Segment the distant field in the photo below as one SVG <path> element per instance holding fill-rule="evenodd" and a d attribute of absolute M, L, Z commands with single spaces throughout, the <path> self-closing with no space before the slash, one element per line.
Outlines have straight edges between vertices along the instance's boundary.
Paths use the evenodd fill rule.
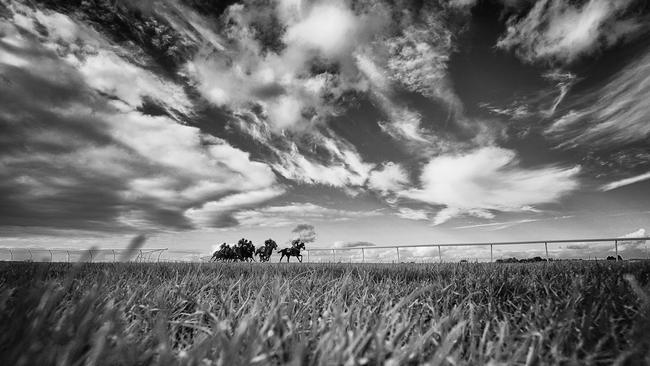
<path fill-rule="evenodd" d="M 454 364 L 459 365 L 504 364 L 650 364 L 650 302 L 649 298 L 650 262 L 571 262 L 527 264 L 240 264 L 166 264 L 108 263 L 80 265 L 0 262 L 0 359 L 3 365 L 65 365 L 172 364 L 195 365 L 282 364 L 365 365 Z"/>

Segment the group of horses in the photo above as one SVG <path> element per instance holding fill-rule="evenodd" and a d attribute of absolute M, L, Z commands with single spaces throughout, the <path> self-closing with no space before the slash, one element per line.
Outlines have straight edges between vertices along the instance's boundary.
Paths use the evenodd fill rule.
<path fill-rule="evenodd" d="M 255 261 L 255 256 L 258 256 L 260 262 L 268 262 L 273 252 L 278 247 L 276 242 L 271 239 L 267 239 L 262 246 L 256 249 L 251 240 L 241 238 L 236 245 L 231 246 L 225 243 L 221 244 L 220 248 L 213 253 L 211 261 L 234 262 L 242 261 L 247 262 Z M 288 263 L 291 256 L 296 257 L 302 263 L 301 250 L 305 250 L 305 243 L 298 239 L 291 241 L 291 247 L 278 250 L 281 255 L 280 261 L 286 257 Z"/>

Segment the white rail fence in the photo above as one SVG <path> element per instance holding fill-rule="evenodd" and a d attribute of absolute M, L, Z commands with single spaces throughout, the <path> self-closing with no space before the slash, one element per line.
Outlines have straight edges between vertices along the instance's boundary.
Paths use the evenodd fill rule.
<path fill-rule="evenodd" d="M 417 244 L 382 246 L 361 246 L 337 248 L 308 248 L 304 256 L 307 262 L 396 262 L 404 261 L 415 262 L 419 261 L 430 262 L 443 262 L 444 253 L 453 248 L 465 248 L 470 250 L 460 254 L 453 255 L 454 260 L 466 258 L 488 260 L 487 252 L 489 248 L 489 261 L 493 263 L 495 247 L 512 246 L 532 247 L 538 251 L 527 251 L 526 255 L 530 257 L 536 254 L 548 260 L 554 258 L 549 255 L 549 246 L 553 248 L 563 244 L 584 244 L 611 245 L 611 247 L 600 248 L 611 252 L 617 261 L 619 257 L 619 244 L 627 245 L 631 243 L 637 246 L 644 245 L 644 258 L 649 259 L 647 243 L 650 237 L 633 237 L 631 238 L 601 238 L 554 240 L 517 241 L 492 242 L 452 243 Z M 417 252 L 413 253 L 413 249 L 426 249 Z M 350 253 L 345 258 L 342 253 Z M 593 255 L 588 255 L 587 258 L 593 258 Z M 585 248 L 587 253 L 589 252 L 589 248 Z M 604 255 L 599 259 L 605 259 Z"/>
<path fill-rule="evenodd" d="M 129 251 L 125 248 L 103 249 L 77 249 L 55 248 L 49 249 L 28 247 L 20 248 L 15 247 L 11 248 L 0 248 L 0 260 L 5 261 L 26 261 L 49 262 L 77 262 L 81 261 L 88 262 L 115 262 L 119 261 L 122 254 Z M 169 249 L 165 248 L 147 248 L 134 251 L 129 261 L 134 262 L 159 262 L 162 255 Z"/>
<path fill-rule="evenodd" d="M 303 261 L 312 263 L 355 262 L 383 263 L 416 262 L 437 262 L 465 260 L 494 262 L 496 258 L 512 257 L 514 252 L 505 252 L 499 249 L 523 246 L 516 252 L 527 257 L 539 256 L 548 259 L 560 259 L 567 258 L 566 253 L 558 251 L 561 245 L 572 244 L 576 247 L 582 246 L 584 250 L 580 251 L 579 258 L 585 259 L 594 258 L 594 254 L 599 253 L 598 260 L 612 254 L 618 261 L 620 245 L 628 249 L 632 246 L 636 249 L 637 258 L 650 259 L 647 242 L 650 237 L 634 237 L 632 238 L 604 238 L 494 242 L 416 244 L 381 246 L 362 246 L 338 248 L 327 248 L 321 247 L 307 248 L 303 253 Z M 127 249 L 123 248 L 86 250 L 80 249 L 58 248 L 49 249 L 24 247 L 0 248 L 0 261 L 80 262 L 116 262 Z M 211 256 L 198 252 L 168 250 L 168 248 L 145 248 L 135 252 L 129 261 L 136 262 L 208 262 Z M 276 262 L 280 259 L 275 253 L 270 262 Z"/>

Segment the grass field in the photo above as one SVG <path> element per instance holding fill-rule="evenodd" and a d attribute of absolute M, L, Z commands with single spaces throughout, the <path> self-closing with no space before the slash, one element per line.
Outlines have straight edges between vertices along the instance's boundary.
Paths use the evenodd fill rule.
<path fill-rule="evenodd" d="M 94 264 L 0 263 L 0 357 L 2 365 L 108 365 L 133 364 L 232 365 L 244 364 L 385 365 L 576 364 L 650 364 L 650 305 L 649 300 L 650 262 L 556 262 L 536 264 L 413 264 L 386 265 L 368 264 L 158 264 L 114 263 Z"/>

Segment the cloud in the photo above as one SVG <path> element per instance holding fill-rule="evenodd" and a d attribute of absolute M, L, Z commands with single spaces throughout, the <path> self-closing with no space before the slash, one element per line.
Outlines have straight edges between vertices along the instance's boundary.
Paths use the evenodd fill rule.
<path fill-rule="evenodd" d="M 51 11 L 10 7 L 12 24 L 2 21 L 0 56 L 2 65 L 0 127 L 10 133 L 0 137 L 0 165 L 4 170 L 0 198 L 14 215 L 13 224 L 28 221 L 61 227 L 79 222 L 82 227 L 173 228 L 292 225 L 301 220 L 350 220 L 377 215 L 304 204 L 278 202 L 292 185 L 315 184 L 336 187 L 353 196 L 365 190 L 375 191 L 394 208 L 397 196 L 444 207 L 435 218 L 438 223 L 464 213 L 489 219 L 497 210 L 524 210 L 525 203 L 547 202 L 527 191 L 519 198 L 489 198 L 504 194 L 492 183 L 513 178 L 523 185 L 532 185 L 525 173 L 561 173 L 560 168 L 520 169 L 513 154 L 501 165 L 489 165 L 485 178 L 475 166 L 467 179 L 481 187 L 485 196 L 472 205 L 452 194 L 449 199 L 427 193 L 447 178 L 421 173 L 422 189 L 411 189 L 411 165 L 368 158 L 377 136 L 362 136 L 362 144 L 354 145 L 341 121 L 349 107 L 371 112 L 354 121 L 391 137 L 417 162 L 427 161 L 425 170 L 453 156 L 463 165 L 470 165 L 458 153 L 494 140 L 487 124 L 467 118 L 451 84 L 447 70 L 455 32 L 446 5 L 396 7 L 387 3 L 313 2 L 280 1 L 262 5 L 254 0 L 231 5 L 218 17 L 202 16 L 181 4 L 156 2 L 147 6 L 147 19 L 158 28 L 152 43 L 171 38 L 169 54 L 181 53 L 171 71 L 139 40 L 116 42 L 102 24 L 84 24 L 82 13 L 70 12 L 70 16 Z M 431 209 L 400 208 L 396 215 L 419 221 L 431 217 Z M 424 102 L 442 111 L 440 121 L 417 104 Z M 561 80 L 550 77 L 561 91 L 552 110 L 556 109 L 566 94 Z M 69 222 L 54 216 L 70 215 Z M 487 160 L 507 155 L 501 152 Z M 467 181 L 459 178 L 450 184 Z"/>
<path fill-rule="evenodd" d="M 89 86 L 101 92 L 118 98 L 133 108 L 142 106 L 144 97 L 157 101 L 169 109 L 188 114 L 191 107 L 190 102 L 182 88 L 178 85 L 168 82 L 153 74 L 124 60 L 114 53 L 105 50 L 97 49 L 79 59 L 71 54 L 66 58 L 83 76 Z"/>
<path fill-rule="evenodd" d="M 574 84 L 578 82 L 579 78 L 576 74 L 560 69 L 552 69 L 541 74 L 541 78 L 551 85 L 545 87 L 539 88 L 527 95 L 518 96 L 513 100 L 505 104 L 496 104 L 484 102 L 479 103 L 479 106 L 496 115 L 504 116 L 513 121 L 532 121 L 536 118 L 542 120 L 546 120 L 554 115 L 558 109 L 562 109 L 563 103 Z M 530 126 L 522 128 L 522 123 L 511 123 L 509 127 L 518 132 L 525 134 L 530 133 Z"/>
<path fill-rule="evenodd" d="M 560 91 L 550 107 L 545 113 L 548 117 L 549 116 L 553 115 L 560 104 L 564 99 L 570 89 L 576 81 L 577 76 L 570 72 L 566 72 L 559 70 L 553 70 L 542 75 L 546 79 L 556 83 L 556 87 Z"/>
<path fill-rule="evenodd" d="M 386 162 L 379 168 L 370 172 L 368 179 L 368 187 L 383 194 L 386 194 L 400 190 L 409 183 L 409 179 L 405 170 L 401 165 L 391 162 Z"/>
<path fill-rule="evenodd" d="M 355 42 L 359 37 L 358 33 L 362 30 L 362 21 L 348 8 L 342 4 L 334 2 L 330 3 L 318 3 L 309 9 L 304 17 L 288 27 L 283 39 L 286 44 L 299 47 L 303 47 L 316 50 L 322 53 L 325 57 L 332 58 L 338 57 L 345 53 L 349 53 L 355 46 Z"/>
<path fill-rule="evenodd" d="M 637 249 L 646 244 L 646 240 L 623 240 L 619 241 L 619 245 L 622 245 L 624 249 Z M 645 229 L 641 228 L 640 229 L 622 236 L 621 238 L 639 238 L 648 236 Z"/>
<path fill-rule="evenodd" d="M 236 226 L 240 224 L 232 214 L 236 211 L 255 206 L 279 196 L 286 192 L 282 189 L 278 188 L 268 188 L 264 189 L 233 194 L 215 201 L 211 201 L 204 203 L 201 207 L 188 209 L 184 214 L 198 227 L 223 227 Z"/>
<path fill-rule="evenodd" d="M 527 62 L 542 61 L 565 63 L 570 63 L 585 55 L 595 52 L 601 48 L 611 46 L 620 40 L 637 32 L 644 27 L 642 20 L 634 19 L 633 15 L 626 12 L 637 1 L 633 0 L 610 1 L 606 0 L 588 0 L 582 6 L 560 0 L 541 0 L 536 3 L 525 17 L 520 19 L 513 15 L 508 21 L 508 28 L 505 34 L 497 41 L 497 47 L 504 49 L 514 49 L 518 56 Z"/>
<path fill-rule="evenodd" d="M 373 211 L 354 211 L 329 208 L 310 203 L 289 203 L 291 204 L 269 206 L 242 210 L 233 214 L 234 219 L 242 226 L 249 227 L 276 227 L 291 226 L 296 224 L 296 222 L 307 221 L 311 222 L 324 221 L 346 221 L 376 216 L 380 213 Z"/>
<path fill-rule="evenodd" d="M 382 3 L 352 5 L 343 1 L 309 3 L 279 2 L 266 7 L 250 2 L 229 6 L 219 24 L 227 45 L 227 52 L 199 52 L 186 66 L 185 70 L 203 96 L 213 103 L 238 115 L 249 115 L 254 109 L 256 117 L 234 124 L 241 130 L 266 143 L 277 141 L 277 137 L 290 138 L 289 133 L 313 136 L 312 145 L 322 142 L 325 149 L 328 138 L 343 140 L 330 130 L 326 135 L 320 130 L 329 118 L 343 114 L 350 105 L 350 96 L 370 93 L 389 121 L 381 121 L 381 129 L 408 147 L 411 152 L 421 154 L 440 150 L 441 138 L 423 128 L 420 114 L 398 102 L 398 94 L 407 91 L 423 95 L 447 106 L 451 115 L 460 111 L 460 103 L 450 86 L 447 74 L 447 64 L 451 51 L 451 33 L 437 6 L 429 6 L 416 16 L 411 9 L 401 9 Z M 350 161 L 335 155 L 327 164 L 306 154 L 298 139 L 293 139 L 294 144 L 274 145 L 277 161 L 273 167 L 286 178 L 312 184 L 324 184 L 341 187 L 356 186 L 367 177 L 361 171 L 344 169 Z M 259 28 L 269 32 L 268 37 L 260 35 Z M 351 174 L 355 179 L 346 179 L 344 174 Z"/>
<path fill-rule="evenodd" d="M 615 248 L 614 243 L 610 242 L 597 243 L 578 243 L 568 244 L 562 248 L 562 245 L 549 245 L 549 251 L 554 257 L 563 258 L 598 258 L 602 260 L 609 256 L 615 256 Z M 646 230 L 642 228 L 633 232 L 620 236 L 618 242 L 618 252 L 624 259 L 639 258 L 645 258 L 647 254 L 645 245 L 647 241 L 641 240 L 623 240 L 627 238 L 646 237 Z"/>
<path fill-rule="evenodd" d="M 401 196 L 426 203 L 446 206 L 434 217 L 434 223 L 439 224 L 462 214 L 485 218 L 494 217 L 490 210 L 514 212 L 526 210 L 529 206 L 557 201 L 562 196 L 578 188 L 577 175 L 580 167 L 564 168 L 550 166 L 532 169 L 518 167 L 515 153 L 511 150 L 495 147 L 484 147 L 463 154 L 438 156 L 430 160 L 424 167 L 420 177 L 422 184 L 421 189 L 412 189 L 401 192 Z"/>
<path fill-rule="evenodd" d="M 334 244 L 334 248 L 355 248 L 359 247 L 376 246 L 376 244 L 370 242 L 360 241 L 349 242 L 343 241 L 336 241 Z"/>
<path fill-rule="evenodd" d="M 447 67 L 452 49 L 451 32 L 443 21 L 432 12 L 422 15 L 422 20 L 404 25 L 402 32 L 387 35 L 380 41 L 373 42 L 371 47 L 366 47 L 355 53 L 355 63 L 361 75 L 367 79 L 369 94 L 386 117 L 388 121 L 381 121 L 379 125 L 383 131 L 404 145 L 410 153 L 420 156 L 429 156 L 447 149 L 451 143 L 445 140 L 451 136 L 423 127 L 422 115 L 405 104 L 400 98 L 406 91 L 419 94 L 432 100 L 447 112 L 446 123 L 454 123 L 463 130 L 467 130 L 470 126 L 466 124 L 462 111 L 462 103 L 451 87 Z"/>
<path fill-rule="evenodd" d="M 650 172 L 648 172 L 643 174 L 611 182 L 600 187 L 600 191 L 608 191 L 616 189 L 625 186 L 650 179 Z"/>
<path fill-rule="evenodd" d="M 494 230 L 499 230 L 503 229 L 517 225 L 527 223 L 541 221 L 537 219 L 522 219 L 520 220 L 501 222 L 494 222 L 481 224 L 467 225 L 454 227 L 454 229 L 463 229 L 484 228 L 488 228 Z"/>
<path fill-rule="evenodd" d="M 587 244 L 570 244 L 566 246 L 566 249 L 575 250 L 585 250 L 590 249 L 590 246 Z"/>
<path fill-rule="evenodd" d="M 570 148 L 586 144 L 593 146 L 617 146 L 638 141 L 645 141 L 650 135 L 650 126 L 647 122 L 650 117 L 650 107 L 644 102 L 650 98 L 650 52 L 646 52 L 643 56 L 632 62 L 626 67 L 615 75 L 603 86 L 599 89 L 586 94 L 577 99 L 573 104 L 567 107 L 568 111 L 558 118 L 545 130 L 545 134 L 558 143 L 560 148 Z"/>
<path fill-rule="evenodd" d="M 287 179 L 310 184 L 321 184 L 340 188 L 353 187 L 361 187 L 367 180 L 370 172 L 374 165 L 364 162 L 359 154 L 350 146 L 339 141 L 323 137 L 321 138 L 323 150 L 329 152 L 331 160 L 323 163 L 310 159 L 300 152 L 296 144 L 292 142 L 290 152 L 275 150 L 278 156 L 278 162 L 272 163 L 274 170 Z M 323 155 L 319 159 L 324 160 Z"/>
<path fill-rule="evenodd" d="M 8 57 L 0 59 L 3 80 L 0 84 L 0 127 L 8 134 L 2 138 L 0 200 L 4 208 L 2 225 L 118 231 L 140 229 L 190 229 L 195 224 L 184 213 L 189 210 L 205 207 L 207 203 L 216 202 L 229 210 L 248 206 L 266 196 L 282 194 L 283 190 L 270 167 L 263 163 L 252 161 L 248 153 L 233 147 L 221 139 L 203 134 L 198 128 L 180 124 L 172 114 L 152 116 L 139 111 L 144 99 L 158 100 L 163 106 L 179 111 L 188 100 L 182 89 L 172 82 L 158 78 L 146 69 L 126 62 L 118 55 L 124 52 L 119 46 L 98 50 L 96 46 L 110 43 L 95 32 L 75 34 L 74 29 L 84 29 L 82 25 L 71 27 L 62 35 L 54 32 L 31 34 L 3 21 L 0 55 L 11 55 L 11 59 L 25 62 L 5 62 Z M 43 15 L 25 13 L 27 18 L 55 19 L 49 23 L 77 22 L 56 12 Z M 76 44 L 65 44 L 65 39 L 74 39 Z M 120 70 L 128 79 L 121 79 Z"/>
<path fill-rule="evenodd" d="M 313 243 L 316 239 L 316 234 L 314 226 L 309 224 L 298 224 L 292 231 L 292 233 L 297 234 L 297 238 L 306 243 Z"/>
<path fill-rule="evenodd" d="M 499 115 L 508 117 L 515 120 L 521 120 L 529 117 L 534 114 L 529 110 L 529 106 L 525 103 L 514 101 L 510 106 L 504 107 L 498 107 L 494 106 L 489 103 L 480 103 L 480 106 L 488 110 L 492 113 Z"/>
<path fill-rule="evenodd" d="M 452 105 L 460 102 L 449 86 L 447 78 L 447 68 L 452 46 L 451 40 L 452 38 L 451 31 L 445 27 L 444 23 L 433 14 L 427 14 L 423 23 L 409 26 L 400 34 L 385 41 L 388 51 L 387 70 L 389 78 L 401 84 L 410 90 L 432 98 L 438 98 Z"/>
<path fill-rule="evenodd" d="M 255 105 L 263 109 L 264 119 L 276 130 L 295 128 L 299 129 L 336 112 L 336 101 L 344 91 L 358 89 L 357 72 L 353 66 L 352 50 L 370 41 L 374 30 L 381 26 L 383 17 L 377 11 L 371 15 L 357 15 L 343 2 L 333 2 L 309 4 L 291 4 L 280 2 L 267 6 L 260 6 L 248 2 L 229 6 L 223 17 L 222 26 L 230 45 L 227 52 L 200 52 L 186 66 L 186 73 L 194 79 L 199 90 L 205 98 L 219 106 L 235 110 L 249 109 Z M 270 36 L 275 35 L 281 46 L 269 51 L 269 41 L 260 39 L 259 29 L 264 29 Z M 331 69 L 312 71 L 316 65 L 332 65 Z"/>
<path fill-rule="evenodd" d="M 428 220 L 429 218 L 429 211 L 425 210 L 418 210 L 405 207 L 401 207 L 396 214 L 399 217 L 410 220 Z"/>
<path fill-rule="evenodd" d="M 479 0 L 452 0 L 449 2 L 451 6 L 461 8 L 470 8 L 474 6 L 477 2 Z"/>

